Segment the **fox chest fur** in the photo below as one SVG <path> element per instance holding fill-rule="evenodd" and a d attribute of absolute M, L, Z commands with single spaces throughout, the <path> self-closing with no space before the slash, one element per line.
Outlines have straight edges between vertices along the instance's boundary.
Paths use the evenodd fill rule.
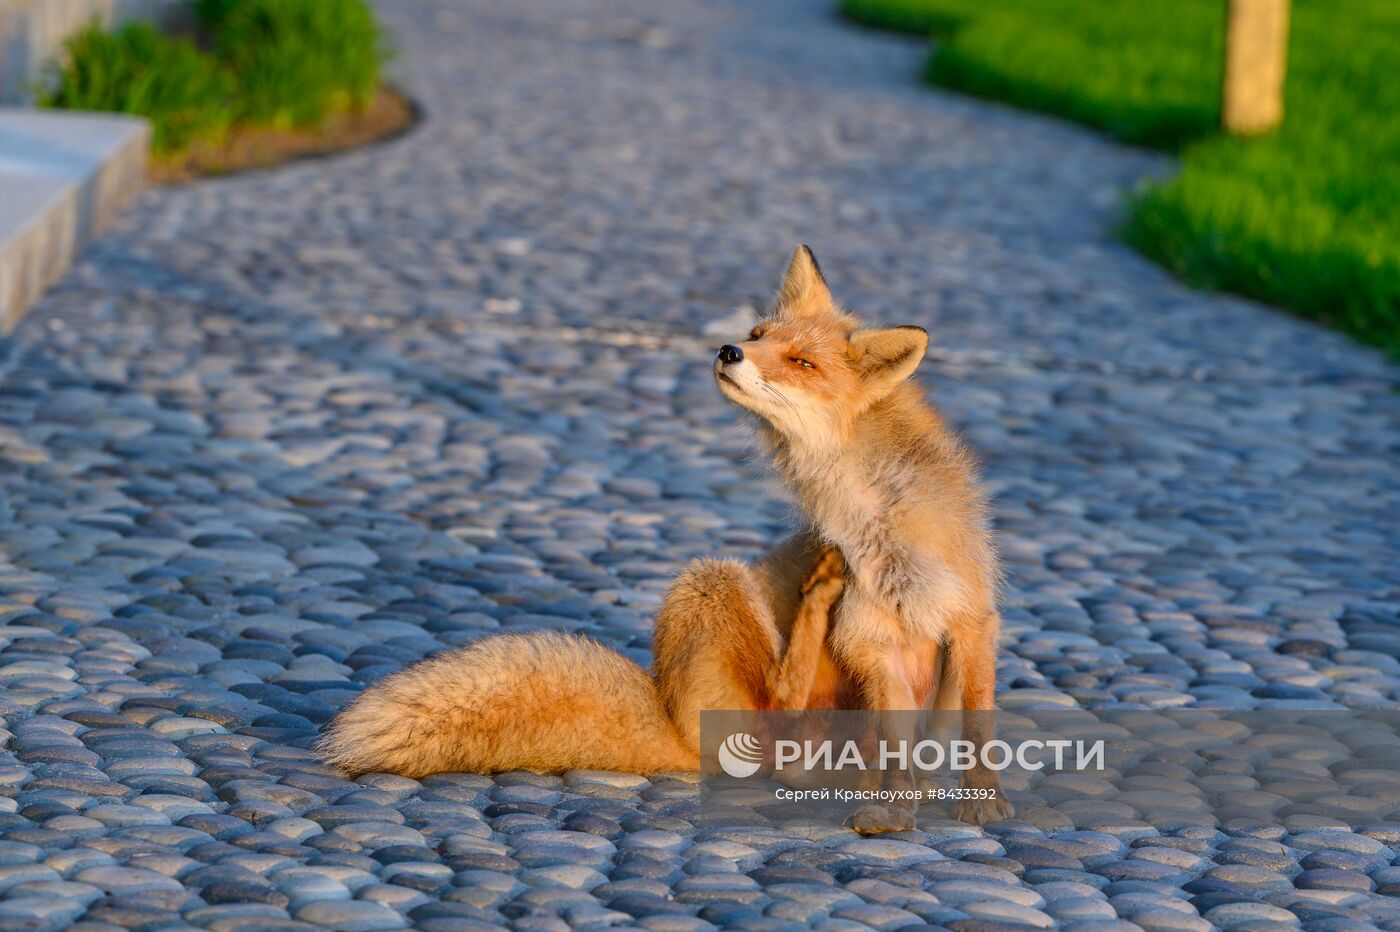
<path fill-rule="evenodd" d="M 939 522 L 926 490 L 916 488 L 916 477 L 903 475 L 898 463 L 885 467 L 841 457 L 819 465 L 796 463 L 779 458 L 779 465 L 793 487 L 809 521 L 823 539 L 840 550 L 848 568 L 847 605 L 876 609 L 872 617 L 896 621 L 897 630 L 867 633 L 911 641 L 944 638 L 950 617 L 966 609 L 969 589 L 935 546 L 940 534 L 930 534 L 930 525 Z"/>

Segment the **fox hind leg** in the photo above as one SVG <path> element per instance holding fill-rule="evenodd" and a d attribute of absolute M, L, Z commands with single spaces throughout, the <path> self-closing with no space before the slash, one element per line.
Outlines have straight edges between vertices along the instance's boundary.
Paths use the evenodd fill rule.
<path fill-rule="evenodd" d="M 838 550 L 828 549 L 822 552 L 800 587 L 800 597 L 783 655 L 777 663 L 770 666 L 767 679 L 769 706 L 776 709 L 791 710 L 807 708 L 818 673 L 832 612 L 845 587 L 845 564 Z"/>
<path fill-rule="evenodd" d="M 662 701 L 683 737 L 695 748 L 699 745 L 699 713 L 706 710 L 804 709 L 818 669 L 832 608 L 844 589 L 844 564 L 836 550 L 822 552 L 804 581 L 786 643 L 773 617 L 774 598 L 761 578 L 749 567 L 735 561 L 706 559 L 693 561 L 674 582 L 663 603 L 656 622 L 653 671 Z"/>
<path fill-rule="evenodd" d="M 748 567 L 735 561 L 703 559 L 692 562 L 674 581 L 657 616 L 653 647 L 653 672 L 662 702 L 683 739 L 698 751 L 701 710 L 749 710 L 763 708 L 766 671 L 778 653 L 781 640 L 760 582 Z"/>

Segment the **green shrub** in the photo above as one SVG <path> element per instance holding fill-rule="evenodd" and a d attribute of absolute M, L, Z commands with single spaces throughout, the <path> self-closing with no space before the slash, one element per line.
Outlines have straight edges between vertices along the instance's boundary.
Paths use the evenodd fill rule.
<path fill-rule="evenodd" d="M 189 41 L 169 38 L 147 23 L 134 23 L 111 33 L 96 21 L 67 41 L 65 59 L 51 88 L 40 93 L 40 103 L 49 107 L 129 113 L 149 118 L 153 127 L 152 148 L 160 156 L 180 150 L 199 140 L 217 140 L 228 128 L 231 116 L 232 81 L 206 56 Z"/>
<path fill-rule="evenodd" d="M 239 121 L 287 129 L 315 125 L 333 113 L 367 107 L 376 93 L 385 52 L 381 30 L 364 0 L 196 0 L 196 12 L 212 36 L 213 52 L 238 81 Z"/>

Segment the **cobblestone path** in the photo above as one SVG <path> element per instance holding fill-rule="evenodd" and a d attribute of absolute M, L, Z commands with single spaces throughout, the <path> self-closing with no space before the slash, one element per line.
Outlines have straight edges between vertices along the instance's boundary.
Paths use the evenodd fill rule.
<path fill-rule="evenodd" d="M 426 654 L 495 631 L 546 627 L 587 632 L 647 662 L 651 613 L 677 567 L 700 552 L 749 556 L 781 532 L 787 515 L 707 373 L 713 346 L 746 326 L 733 309 L 769 293 L 794 242 L 812 243 L 839 297 L 874 320 L 927 326 L 935 342 L 922 378 L 985 459 L 1009 573 L 1002 706 L 1244 707 L 1395 705 L 1400 695 L 1400 405 L 1395 370 L 1375 354 L 1273 310 L 1189 290 L 1111 239 L 1115 203 L 1138 176 L 1169 167 L 1070 126 L 932 92 L 914 83 L 921 47 L 838 24 L 825 1 L 385 0 L 400 52 L 396 70 L 429 117 L 413 135 L 373 150 L 247 176 L 151 191 L 35 311 L 7 347 L 0 392 L 0 702 L 10 735 L 0 756 L 0 928 L 168 928 L 560 928 L 633 923 L 653 929 L 900 926 L 1233 927 L 1400 928 L 1400 825 L 1321 833 L 1286 824 L 1159 835 L 1085 820 L 1069 829 L 1018 821 L 982 830 L 937 819 L 891 841 L 700 824 L 692 782 L 606 774 L 334 778 L 307 750 L 319 726 L 368 682 Z"/>

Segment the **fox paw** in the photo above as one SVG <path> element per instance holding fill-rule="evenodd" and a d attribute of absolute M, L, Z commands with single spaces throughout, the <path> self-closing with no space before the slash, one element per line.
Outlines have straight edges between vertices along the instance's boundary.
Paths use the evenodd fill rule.
<path fill-rule="evenodd" d="M 968 799 L 958 802 L 955 811 L 956 818 L 967 823 L 980 826 L 988 823 L 1012 818 L 1014 814 L 1014 806 L 1002 796 L 989 799 Z"/>
<path fill-rule="evenodd" d="M 915 826 L 915 814 L 912 808 L 878 803 L 869 803 L 856 810 L 847 822 L 855 831 L 863 835 L 873 835 L 912 830 Z"/>
<path fill-rule="evenodd" d="M 845 583 L 844 575 L 845 571 L 844 559 L 836 548 L 827 548 L 822 553 L 813 569 L 802 584 L 801 591 L 804 596 L 814 595 L 833 598 L 843 590 Z"/>

